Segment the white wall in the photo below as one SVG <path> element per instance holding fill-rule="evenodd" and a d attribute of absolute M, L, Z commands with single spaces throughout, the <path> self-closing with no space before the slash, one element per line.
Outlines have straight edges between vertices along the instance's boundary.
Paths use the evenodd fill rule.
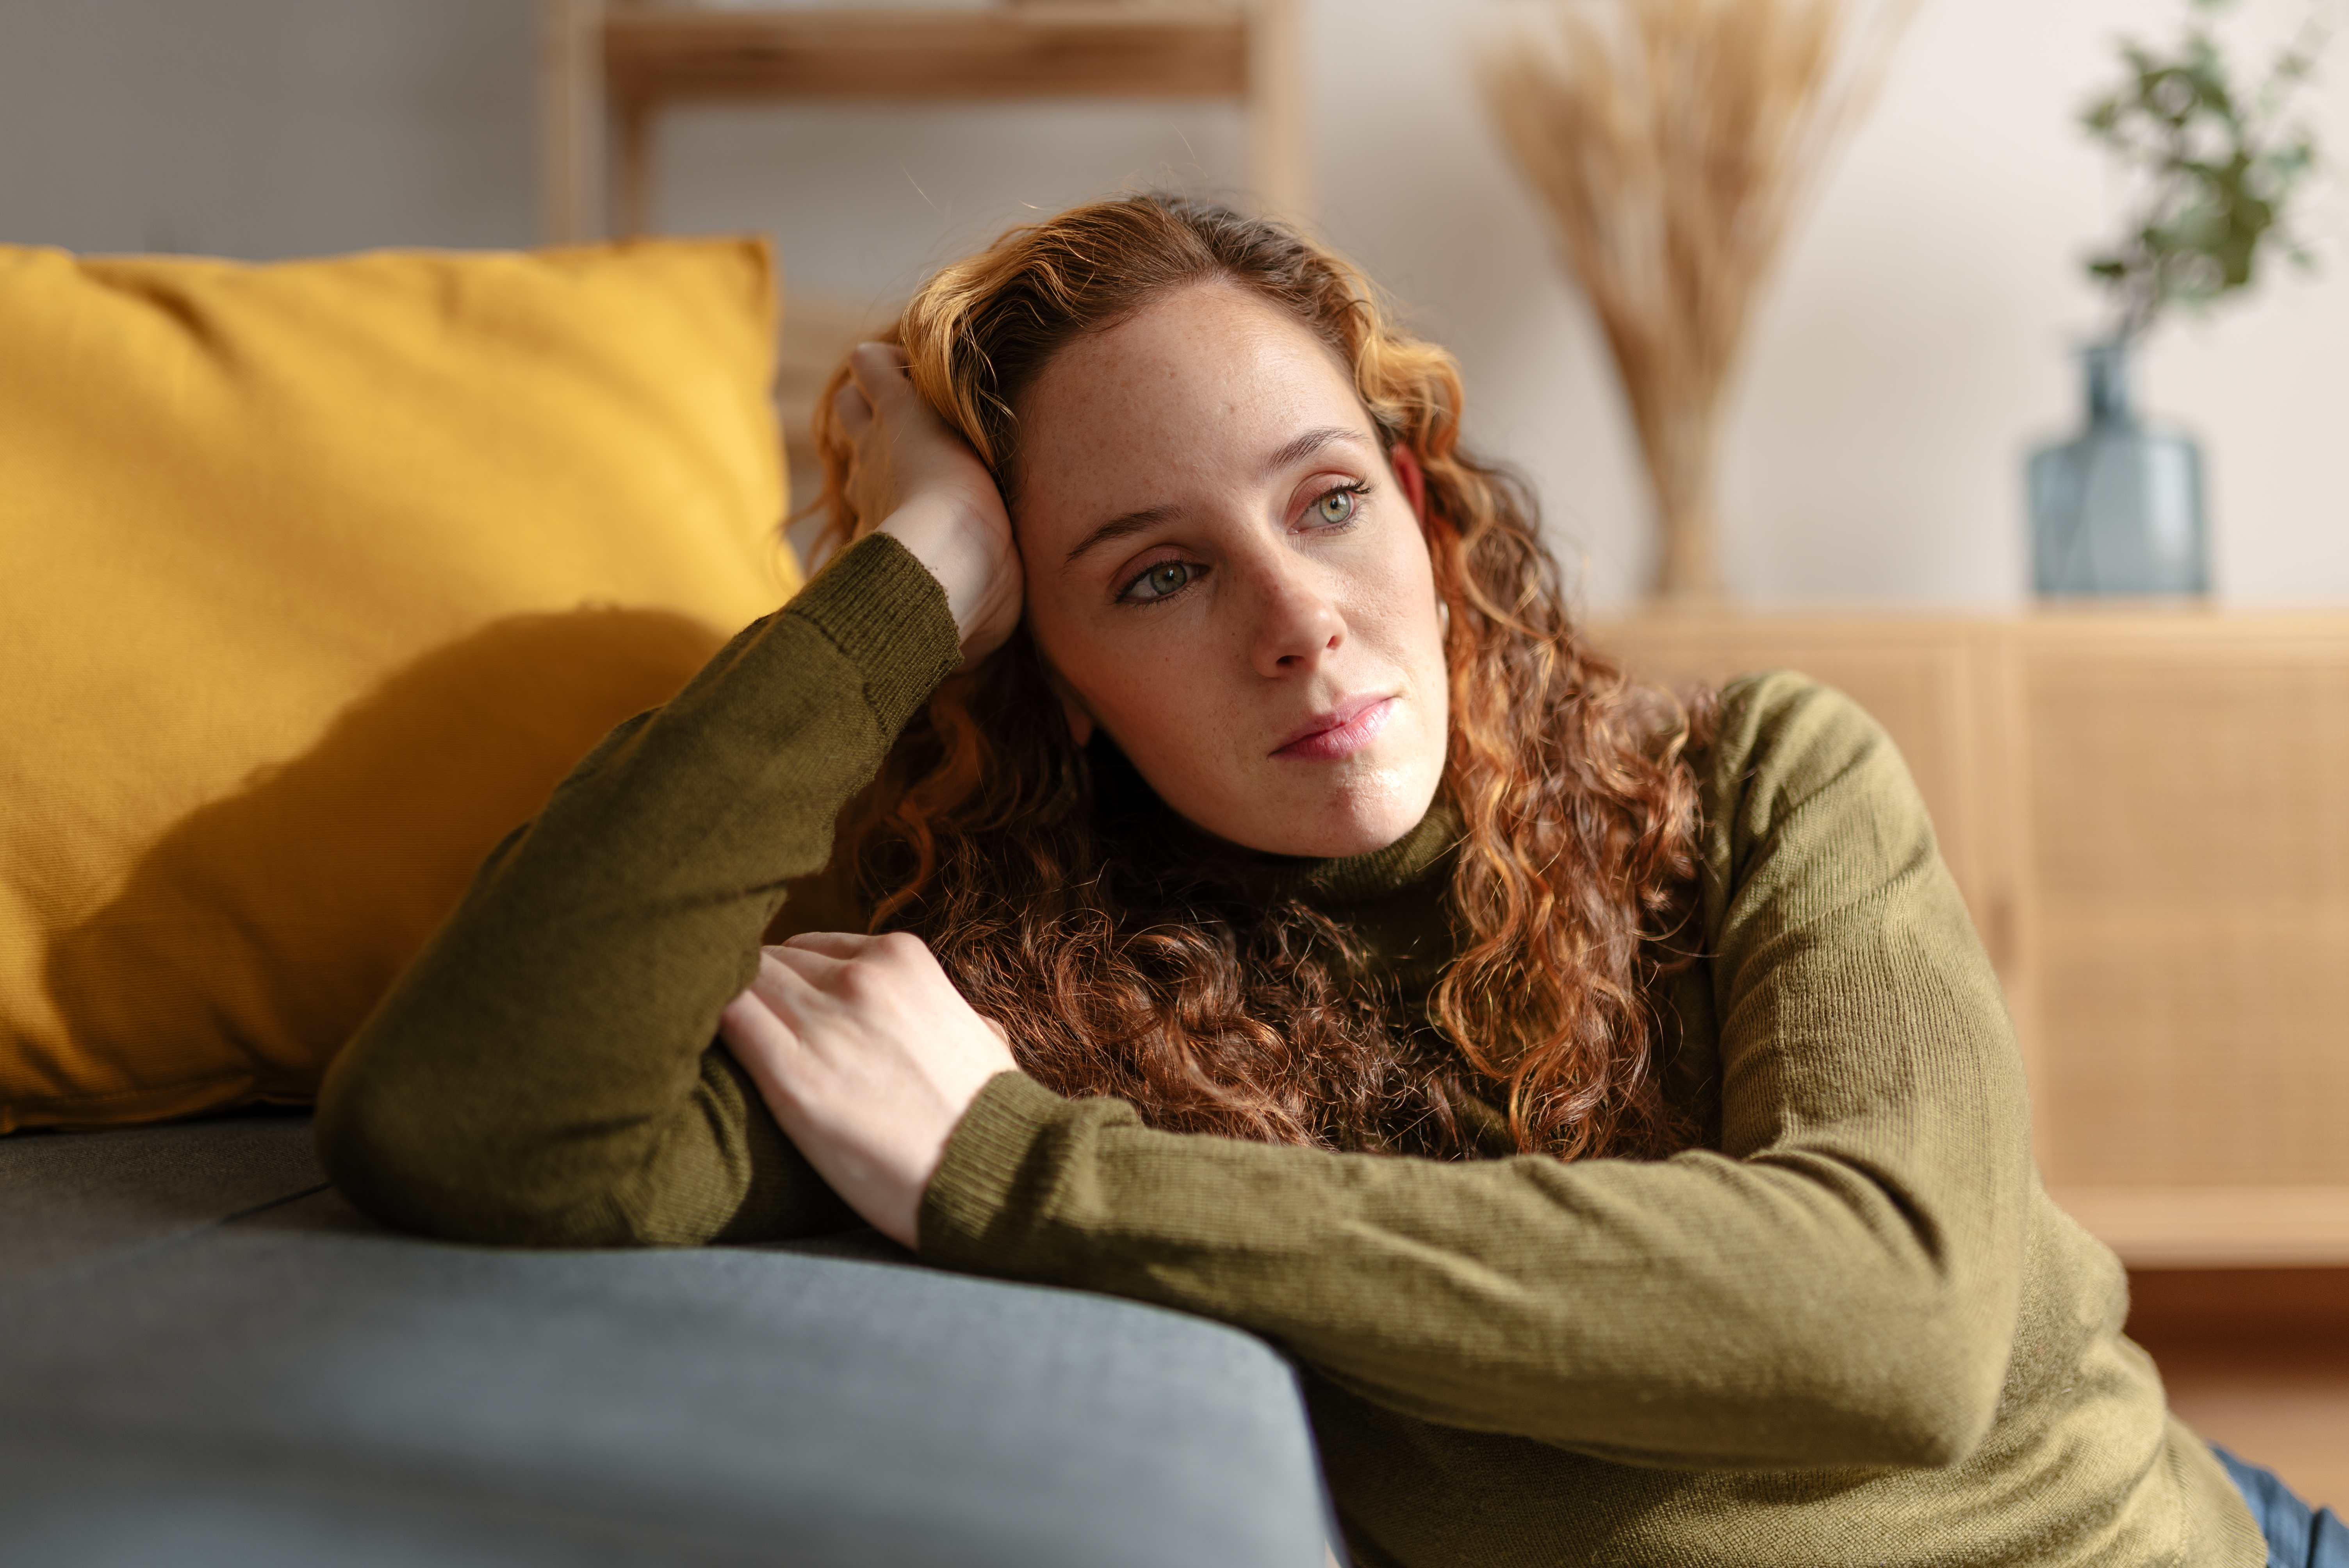
<path fill-rule="evenodd" d="M 527 0 L 0 0 L 0 240 L 99 251 L 171 249 L 264 258 L 397 243 L 492 247 L 531 239 L 531 14 Z"/>
<path fill-rule="evenodd" d="M 2026 445 L 2074 420 L 2069 348 L 2096 320 L 2075 258 L 2114 224 L 2116 192 L 2071 117 L 2106 76 L 2115 32 L 2166 30 L 2182 0 L 1929 0 L 1884 98 L 1799 234 L 1759 323 L 1729 429 L 1723 498 L 1727 569 L 1747 598 L 2000 604 L 2020 599 L 2024 573 L 2018 466 Z M 165 247 L 262 257 L 393 243 L 509 245 L 530 238 L 530 18 L 527 0 L 9 0 L 0 11 L 0 239 L 99 250 Z M 1588 559 L 1594 602 L 1635 593 L 1648 561 L 1644 500 L 1605 354 L 1485 124 L 1465 75 L 1468 35 L 1510 15 L 1499 0 L 1309 0 L 1309 86 L 1328 233 L 1377 273 L 1468 368 L 1472 436 L 1534 473 L 1561 542 Z M 885 299 L 1006 222 L 1121 184 L 1170 181 L 1213 189 L 1239 168 L 1237 115 L 1211 105 L 1037 108 L 704 110 L 678 116 L 663 143 L 669 225 L 774 232 L 792 285 Z M 2167 327 L 2146 357 L 2143 402 L 2202 436 L 2209 462 L 2220 591 L 2239 603 L 2349 598 L 2349 255 L 2337 242 L 2345 204 L 2336 184 L 2310 224 L 2326 239 L 2327 266 L 2313 280 L 2282 275 L 2211 320 Z M 2319 93 L 2329 142 L 2349 165 L 2349 46 Z M 2248 0 L 2243 26 L 2272 36 L 2300 0 Z"/>
<path fill-rule="evenodd" d="M 1725 568 L 1746 598 L 1996 603 L 2019 600 L 2028 579 L 2018 466 L 2033 438 L 2067 430 L 2076 418 L 2069 350 L 2099 319 L 2076 257 L 2116 225 L 2117 191 L 2073 122 L 2078 104 L 2108 77 L 2115 34 L 2167 30 L 2182 0 L 1927 0 L 1883 96 L 1795 239 L 1760 319 L 1728 427 L 1722 498 Z M 1429 326 L 1465 361 L 1486 440 L 1537 473 L 1555 526 L 1587 547 L 1596 600 L 1636 593 L 1651 559 L 1645 501 L 1602 343 L 1552 266 L 1528 202 L 1496 150 L 1457 62 L 1463 34 L 1507 14 L 1493 4 L 1320 0 L 1326 203 L 1330 232 L 1426 309 Z M 2146 356 L 2141 401 L 2203 437 L 2211 480 L 2217 586 L 2230 601 L 2349 597 L 2349 249 L 2333 242 L 2317 280 L 2285 275 L 2209 320 L 2166 327 Z M 2317 94 L 2328 143 L 2349 167 L 2349 37 Z M 2271 38 L 2299 14 L 2298 0 L 2250 0 L 2243 36 Z M 2312 225 L 2338 239 L 2344 204 L 2336 183 Z M 1337 88 L 1362 83 L 1358 114 Z"/>

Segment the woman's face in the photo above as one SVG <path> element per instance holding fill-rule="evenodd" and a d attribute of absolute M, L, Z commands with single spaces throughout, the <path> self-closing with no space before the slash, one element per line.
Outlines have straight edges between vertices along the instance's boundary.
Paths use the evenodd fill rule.
<path fill-rule="evenodd" d="M 1172 810 L 1225 841 L 1279 854 L 1324 857 L 1364 853 L 1393 843 L 1425 815 L 1440 781 L 1446 747 L 1447 685 L 1438 605 L 1423 528 L 1338 358 L 1291 317 L 1235 285 L 1210 283 L 1176 290 L 1114 329 L 1079 340 L 1051 361 L 1019 402 L 1019 486 L 1011 508 L 1024 569 L 1027 621 L 1080 729 L 1099 724 Z"/>

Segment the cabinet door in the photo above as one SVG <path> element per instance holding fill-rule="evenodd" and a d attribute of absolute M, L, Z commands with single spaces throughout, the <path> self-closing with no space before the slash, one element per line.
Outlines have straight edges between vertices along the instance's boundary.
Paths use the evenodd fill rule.
<path fill-rule="evenodd" d="M 2020 684 L 2040 1028 L 2043 1150 L 2050 1187 L 2092 1228 L 2137 1263 L 2314 1262 L 2349 1258 L 2349 618 L 2049 616 L 2021 627 Z"/>

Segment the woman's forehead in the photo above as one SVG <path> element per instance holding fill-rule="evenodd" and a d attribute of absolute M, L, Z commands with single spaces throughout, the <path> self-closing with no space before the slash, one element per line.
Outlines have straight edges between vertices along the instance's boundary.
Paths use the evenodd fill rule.
<path fill-rule="evenodd" d="M 1037 391 L 1045 391 L 1054 384 L 1148 381 L 1157 385 L 1206 386 L 1251 366 L 1259 371 L 1293 363 L 1350 388 L 1350 371 L 1322 338 L 1285 308 L 1234 281 L 1218 279 L 1198 282 L 1169 290 L 1113 326 L 1076 338 L 1050 361 L 1037 377 Z"/>
<path fill-rule="evenodd" d="M 1177 289 L 1112 329 L 1079 340 L 1053 359 L 1021 401 L 1019 447 L 1021 490 L 1086 492 L 1154 480 L 1161 484 L 1257 470 L 1314 431 L 1338 427 L 1368 438 L 1373 429 L 1347 370 L 1323 341 L 1288 313 L 1236 284 L 1216 282 Z"/>

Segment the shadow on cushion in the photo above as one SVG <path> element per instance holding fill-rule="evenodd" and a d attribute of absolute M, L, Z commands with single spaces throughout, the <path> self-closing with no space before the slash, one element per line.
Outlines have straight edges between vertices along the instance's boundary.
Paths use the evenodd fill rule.
<path fill-rule="evenodd" d="M 501 837 L 534 814 L 566 771 L 619 720 L 667 699 L 723 642 L 718 632 L 682 614 L 608 607 L 503 618 L 413 663 L 342 713 L 309 753 L 258 774 L 242 790 L 185 817 L 140 858 L 119 895 L 52 943 L 46 970 L 48 990 L 67 1026 L 67 1060 L 33 1047 L 29 1077 L 57 1091 L 12 1105 L 18 1125 L 100 1125 L 177 1116 L 243 1103 L 306 1103 L 330 1058 L 457 901 L 474 869 Z"/>

